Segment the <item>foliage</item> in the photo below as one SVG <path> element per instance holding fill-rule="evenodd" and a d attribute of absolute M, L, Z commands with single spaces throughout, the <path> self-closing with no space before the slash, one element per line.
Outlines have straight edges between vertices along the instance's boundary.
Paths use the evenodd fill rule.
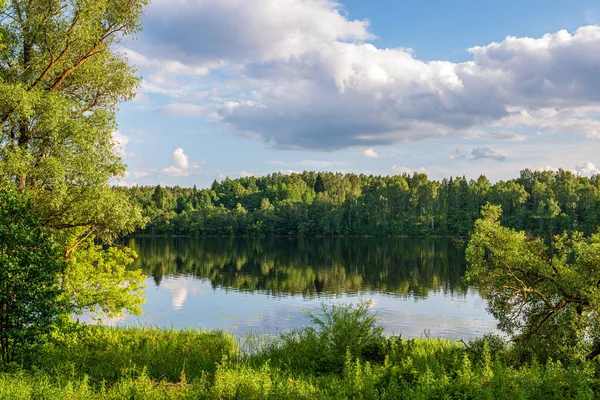
<path fill-rule="evenodd" d="M 115 254 L 121 250 L 110 247 L 112 240 L 123 232 L 130 232 L 143 222 L 139 209 L 131 205 L 126 196 L 110 189 L 109 184 L 125 174 L 125 168 L 112 135 L 116 130 L 115 115 L 118 103 L 133 98 L 139 81 L 123 54 L 116 48 L 120 40 L 139 31 L 142 12 L 149 0 L 8 0 L 0 9 L 0 26 L 4 46 L 0 51 L 0 178 L 17 183 L 19 191 L 31 197 L 42 226 L 51 230 L 53 239 L 64 248 L 64 261 L 68 264 L 61 277 L 71 308 L 76 312 L 94 307 L 110 314 L 123 310 L 135 311 L 140 299 L 134 291 L 140 287 L 140 277 L 122 273 L 122 268 L 105 267 L 108 259 L 122 263 L 131 258 L 129 253 Z M 132 288 L 133 297 L 110 289 L 113 285 Z M 78 296 L 82 292 L 88 292 L 91 287 L 99 288 L 91 305 L 89 296 Z M 103 277 L 109 268 L 113 273 L 111 280 Z"/>
<path fill-rule="evenodd" d="M 474 232 L 467 249 L 467 259 L 470 265 L 467 271 L 467 278 L 480 287 L 482 295 L 488 300 L 489 310 L 498 320 L 500 328 L 520 344 L 525 356 L 535 356 L 543 360 L 549 358 L 567 360 L 572 357 L 585 356 L 590 359 L 600 354 L 600 327 L 598 323 L 600 301 L 600 233 L 585 238 L 579 233 L 556 235 L 551 237 L 548 244 L 543 239 L 530 237 L 525 234 L 502 226 L 499 221 L 501 210 L 498 206 L 486 206 L 482 211 L 482 218 L 475 223 Z"/>
<path fill-rule="evenodd" d="M 130 376 L 139 376 L 143 374 L 154 381 L 163 380 L 171 382 L 179 382 L 182 376 L 198 377 L 205 373 L 214 373 L 218 362 L 225 358 L 235 359 L 239 353 L 238 343 L 231 335 L 218 331 L 210 332 L 199 330 L 184 330 L 141 328 L 113 329 L 94 326 L 89 326 L 73 334 L 59 338 L 28 358 L 28 365 L 62 376 L 85 374 L 89 377 L 89 382 L 94 385 L 99 385 L 103 382 L 115 382 L 125 375 Z"/>
<path fill-rule="evenodd" d="M 298 373 L 325 374 L 343 372 L 346 356 L 352 360 L 356 358 L 383 361 L 383 348 L 385 341 L 383 335 L 384 327 L 376 325 L 376 316 L 368 313 L 371 301 L 362 301 L 356 306 L 349 304 L 332 305 L 329 309 L 325 304 L 319 314 L 307 313 L 312 325 L 304 328 L 296 329 L 281 335 L 281 338 L 269 347 L 268 355 L 273 358 L 274 365 L 288 368 Z"/>
<path fill-rule="evenodd" d="M 339 360 L 344 353 L 352 360 L 358 357 L 369 356 L 376 356 L 376 352 L 383 341 L 384 326 L 378 325 L 376 315 L 367 313 L 373 301 L 363 300 L 355 306 L 348 304 L 332 305 L 329 309 L 324 303 L 319 314 L 308 312 L 309 319 L 317 328 L 320 340 L 327 346 L 328 353 L 333 353 Z"/>
<path fill-rule="evenodd" d="M 145 229 L 138 229 L 137 233 L 154 235 L 241 236 L 402 236 L 462 236 L 469 235 L 482 207 L 488 202 L 503 206 L 502 224 L 539 235 L 579 230 L 587 234 L 593 233 L 600 219 L 600 182 L 598 176 L 587 178 L 562 169 L 557 172 L 523 170 L 519 178 L 492 184 L 484 175 L 475 180 L 457 177 L 435 181 L 420 173 L 382 177 L 378 176 L 321 172 L 306 172 L 287 175 L 279 173 L 261 177 L 247 177 L 214 182 L 210 188 L 203 189 L 174 187 L 170 188 L 152 187 L 116 188 L 127 193 L 140 205 L 151 222 Z"/>
<path fill-rule="evenodd" d="M 145 277 L 140 270 L 135 270 L 126 268 L 135 260 L 136 252 L 126 247 L 113 245 L 104 249 L 102 245 L 96 244 L 93 238 L 89 238 L 80 244 L 67 265 L 62 284 L 65 299 L 70 305 L 73 313 L 79 315 L 85 311 L 110 318 L 122 316 L 122 310 L 127 309 L 130 313 L 141 314 L 140 304 L 144 302 L 143 290 Z"/>
<path fill-rule="evenodd" d="M 40 220 L 32 211 L 31 201 L 19 195 L 14 185 L 6 182 L 0 184 L 0 365 L 13 361 L 22 356 L 24 351 L 42 342 L 60 316 L 64 314 L 64 304 L 60 300 L 60 284 L 58 276 L 64 269 L 59 248 L 54 245 L 47 230 L 40 226 Z"/>
<path fill-rule="evenodd" d="M 39 353 L 38 361 L 29 368 L 0 374 L 0 398 L 21 399 L 221 399 L 348 399 L 504 399 L 509 398 L 532 399 L 595 399 L 600 395 L 599 366 L 595 361 L 566 365 L 556 361 L 509 366 L 506 361 L 511 355 L 511 347 L 502 349 L 492 358 L 488 340 L 480 340 L 483 357 L 475 359 L 470 357 L 470 351 L 460 343 L 441 339 L 403 339 L 399 337 L 385 337 L 384 358 L 367 362 L 362 356 L 353 358 L 349 352 L 340 355 L 334 347 L 325 345 L 314 348 L 312 355 L 320 358 L 318 351 L 335 352 L 336 363 L 343 365 L 339 370 L 314 372 L 309 364 L 288 365 L 290 357 L 281 351 L 295 352 L 293 347 L 278 346 L 266 347 L 253 354 L 240 354 L 233 338 L 227 334 L 196 331 L 175 331 L 148 329 L 116 329 L 93 327 L 79 337 L 44 346 Z"/>

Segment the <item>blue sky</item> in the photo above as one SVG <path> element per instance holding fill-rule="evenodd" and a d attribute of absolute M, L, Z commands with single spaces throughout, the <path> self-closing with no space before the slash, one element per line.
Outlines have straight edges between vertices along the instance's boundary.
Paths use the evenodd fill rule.
<path fill-rule="evenodd" d="M 586 175 L 598 173 L 600 142 L 600 11 L 598 1 L 452 1 L 444 0 L 411 2 L 354 0 L 337 3 L 327 0 L 154 0 L 145 13 L 144 30 L 136 41 L 122 42 L 121 49 L 144 79 L 136 100 L 122 105 L 118 116 L 119 132 L 114 135 L 130 172 L 122 183 L 144 185 L 160 184 L 206 187 L 215 179 L 307 170 L 325 170 L 387 175 L 421 170 L 436 180 L 456 174 L 474 178 L 484 173 L 494 180 L 515 178 L 523 168 L 542 169 L 564 168 Z"/>

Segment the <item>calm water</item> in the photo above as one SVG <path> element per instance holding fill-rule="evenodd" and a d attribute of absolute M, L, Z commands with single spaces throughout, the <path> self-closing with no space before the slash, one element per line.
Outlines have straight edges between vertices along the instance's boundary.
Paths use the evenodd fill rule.
<path fill-rule="evenodd" d="M 135 266 L 148 275 L 144 316 L 129 316 L 113 323 L 120 325 L 140 324 L 180 328 L 191 327 L 228 330 L 241 335 L 246 333 L 273 334 L 308 323 L 303 310 L 317 310 L 322 303 L 356 303 L 362 299 L 371 299 L 376 313 L 388 333 L 400 333 L 409 337 L 420 337 L 426 329 L 434 337 L 466 338 L 482 335 L 495 329 L 495 322 L 485 309 L 485 303 L 474 288 L 467 287 L 462 281 L 465 270 L 464 250 L 449 239 L 292 239 L 283 238 L 260 240 L 175 238 L 135 238 L 129 244 L 140 254 Z"/>

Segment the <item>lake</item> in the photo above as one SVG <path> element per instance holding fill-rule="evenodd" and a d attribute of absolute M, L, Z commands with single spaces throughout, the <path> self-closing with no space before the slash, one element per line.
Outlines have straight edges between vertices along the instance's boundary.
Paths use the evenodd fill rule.
<path fill-rule="evenodd" d="M 354 303 L 367 299 L 373 300 L 372 308 L 389 334 L 401 334 L 406 337 L 432 336 L 455 339 L 476 337 L 495 330 L 495 320 L 485 311 L 486 304 L 475 288 L 468 287 L 462 280 L 465 270 L 464 246 L 450 239 L 362 238 L 274 238 L 261 240 L 210 238 L 134 238 L 128 244 L 138 252 L 139 257 L 133 267 L 141 269 L 147 277 L 146 300 L 143 316 L 129 316 L 110 323 L 118 325 L 144 325 L 179 328 L 223 329 L 236 334 L 276 334 L 308 323 L 305 312 L 319 309 L 321 304 Z"/>

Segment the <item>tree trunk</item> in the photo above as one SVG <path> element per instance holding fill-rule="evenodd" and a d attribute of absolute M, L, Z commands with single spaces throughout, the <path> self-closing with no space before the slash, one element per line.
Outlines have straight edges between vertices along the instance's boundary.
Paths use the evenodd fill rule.
<path fill-rule="evenodd" d="M 600 348 L 596 348 L 590 353 L 586 356 L 586 360 L 590 361 L 591 360 L 592 360 L 599 355 L 600 355 Z"/>

